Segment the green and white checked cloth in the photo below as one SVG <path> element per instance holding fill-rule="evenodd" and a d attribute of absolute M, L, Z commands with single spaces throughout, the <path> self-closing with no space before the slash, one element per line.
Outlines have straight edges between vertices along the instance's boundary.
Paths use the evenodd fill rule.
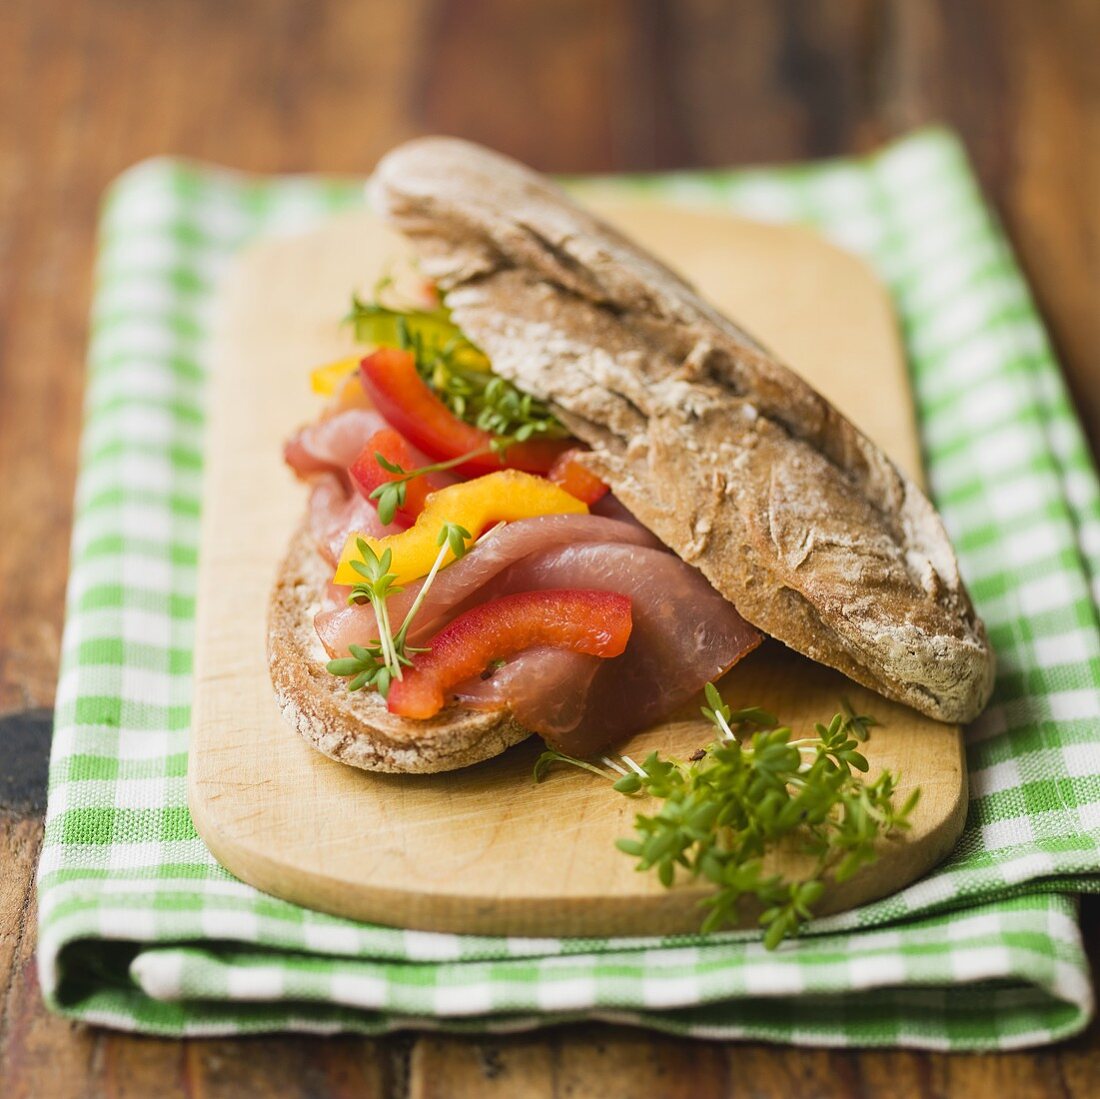
<path fill-rule="evenodd" d="M 379 1032 L 410 1026 L 496 1032 L 579 1018 L 632 1022 L 679 1034 L 833 1045 L 904 1045 L 949 1049 L 1003 1049 L 1054 1040 L 1082 1029 L 1094 1008 L 1073 895 L 1100 885 L 1100 490 L 1077 423 L 1026 286 L 952 136 L 932 130 L 911 137 L 870 158 L 794 168 L 589 181 L 579 187 L 721 206 L 760 218 L 809 223 L 872 261 L 896 297 L 911 363 L 932 490 L 956 542 L 965 576 L 997 648 L 1000 670 L 994 702 L 970 733 L 971 809 L 964 837 L 945 865 L 894 897 L 815 923 L 809 934 L 770 954 L 745 934 L 641 940 L 545 940 L 460 937 L 363 925 L 303 910 L 242 885 L 217 865 L 192 828 L 185 793 L 207 340 L 219 277 L 236 248 L 260 234 L 296 231 L 362 198 L 359 182 L 302 178 L 258 179 L 163 159 L 140 164 L 118 180 L 104 209 L 80 478 L 40 886 L 40 983 L 52 1007 L 85 1021 L 170 1035 L 244 1033 L 276 1029 Z"/>

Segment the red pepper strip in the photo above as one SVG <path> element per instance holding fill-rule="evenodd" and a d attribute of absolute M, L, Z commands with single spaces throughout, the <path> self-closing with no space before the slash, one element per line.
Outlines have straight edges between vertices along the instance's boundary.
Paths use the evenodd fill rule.
<path fill-rule="evenodd" d="M 349 469 L 349 475 L 361 494 L 369 501 L 373 491 L 383 484 L 396 480 L 400 475 L 383 468 L 375 455 L 380 454 L 392 464 L 398 465 L 405 470 L 416 468 L 416 460 L 404 438 L 392 428 L 385 428 L 373 434 Z M 428 494 L 433 490 L 424 474 L 406 482 L 405 501 L 396 511 L 396 518 L 406 525 L 413 523 L 422 510 Z"/>
<path fill-rule="evenodd" d="M 416 447 L 438 460 L 447 460 L 478 450 L 487 450 L 494 436 L 455 416 L 419 376 L 411 352 L 383 346 L 363 359 L 360 366 L 364 386 L 375 407 L 388 422 Z M 568 440 L 534 439 L 509 445 L 503 459 L 490 451 L 472 458 L 455 468 L 466 476 L 475 476 L 505 468 L 515 468 L 529 473 L 545 474 L 561 454 L 573 444 Z"/>
<path fill-rule="evenodd" d="M 516 593 L 478 605 L 452 621 L 427 642 L 429 650 L 416 656 L 402 679 L 392 681 L 386 703 L 390 712 L 403 717 L 425 719 L 434 716 L 444 705 L 448 689 L 482 672 L 491 662 L 537 646 L 552 646 L 606 658 L 622 654 L 632 629 L 630 597 L 617 593 L 587 590 L 548 590 Z"/>
<path fill-rule="evenodd" d="M 562 454 L 550 469 L 548 478 L 562 487 L 566 492 L 590 506 L 595 503 L 608 493 L 609 487 L 577 461 L 577 456 L 584 452 L 577 448 L 573 448 Z"/>

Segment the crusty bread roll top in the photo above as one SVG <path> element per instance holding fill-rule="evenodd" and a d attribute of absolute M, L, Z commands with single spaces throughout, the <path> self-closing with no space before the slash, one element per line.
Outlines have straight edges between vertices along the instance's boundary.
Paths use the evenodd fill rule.
<path fill-rule="evenodd" d="M 973 611 L 942 521 L 927 498 L 883 452 L 794 372 L 707 303 L 681 278 L 572 201 L 553 183 L 509 159 L 458 139 L 424 138 L 401 146 L 381 160 L 371 184 L 373 203 L 414 243 L 427 273 L 444 289 L 456 323 L 488 353 L 495 371 L 551 404 L 564 423 L 593 449 L 584 461 L 639 519 L 683 559 L 696 567 L 757 627 L 814 660 L 831 666 L 872 689 L 942 721 L 967 722 L 981 711 L 992 689 L 994 662 L 983 626 Z M 852 363 L 851 370 L 873 369 L 874 364 Z"/>

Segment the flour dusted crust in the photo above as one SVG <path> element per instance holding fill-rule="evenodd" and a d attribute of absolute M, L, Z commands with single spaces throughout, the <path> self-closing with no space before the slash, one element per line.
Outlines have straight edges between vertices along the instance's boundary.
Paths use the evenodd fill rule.
<path fill-rule="evenodd" d="M 458 325 L 488 353 L 496 371 L 551 403 L 570 429 L 593 448 L 585 460 L 637 517 L 681 557 L 701 570 L 750 622 L 798 651 L 936 719 L 963 722 L 977 716 L 991 692 L 994 666 L 984 627 L 973 611 L 941 520 L 924 494 L 857 428 L 749 335 L 708 305 L 677 275 L 580 207 L 549 181 L 507 158 L 455 139 L 425 138 L 400 146 L 380 162 L 371 187 L 376 206 L 416 245 L 427 273 L 441 284 Z"/>
<path fill-rule="evenodd" d="M 315 548 L 305 522 L 293 537 L 272 593 L 268 617 L 268 657 L 273 686 L 285 719 L 315 748 L 339 762 L 372 771 L 422 773 L 453 770 L 491 758 L 530 735 L 507 711 L 481 712 L 449 706 L 430 720 L 408 720 L 390 714 L 380 696 L 374 691 L 348 692 L 346 682 L 326 671 L 327 658 L 312 624 L 318 598 L 333 572 Z"/>

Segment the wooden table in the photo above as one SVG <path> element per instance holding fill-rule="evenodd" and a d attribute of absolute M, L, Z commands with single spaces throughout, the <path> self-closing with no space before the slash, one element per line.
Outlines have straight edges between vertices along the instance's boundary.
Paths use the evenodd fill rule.
<path fill-rule="evenodd" d="M 447 131 L 486 142 L 544 169 L 582 172 L 779 161 L 864 150 L 914 124 L 944 119 L 963 133 L 987 192 L 999 207 L 1047 318 L 1092 443 L 1100 443 L 1100 84 L 1095 56 L 1100 10 L 1094 0 L 870 0 L 730 3 L 725 0 L 382 0 L 341 3 L 304 0 L 3 0 L 0 42 L 0 486 L 0 798 L 0 1093 L 8 1097 L 139 1096 L 617 1096 L 1090 1095 L 1100 1094 L 1100 1027 L 1057 1049 L 1000 1056 L 947 1056 L 902 1052 L 847 1053 L 680 1041 L 593 1025 L 483 1041 L 409 1036 L 380 1041 L 279 1036 L 239 1041 L 159 1041 L 76 1027 L 43 1011 L 33 971 L 33 869 L 41 837 L 45 752 L 61 625 L 97 203 L 107 181 L 137 159 L 160 153 L 186 154 L 260 171 L 365 172 L 384 149 L 418 132 Z M 1100 956 L 1100 906 L 1085 905 L 1086 934 Z"/>

